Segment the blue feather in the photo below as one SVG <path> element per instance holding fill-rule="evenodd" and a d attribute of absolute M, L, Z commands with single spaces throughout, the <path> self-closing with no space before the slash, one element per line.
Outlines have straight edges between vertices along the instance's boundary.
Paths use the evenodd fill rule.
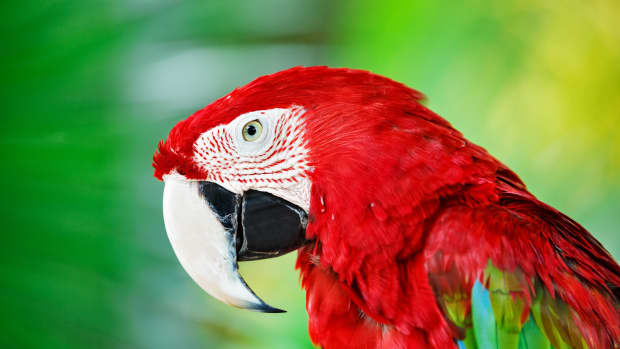
<path fill-rule="evenodd" d="M 478 349 L 498 349 L 497 336 L 497 330 L 495 316 L 491 305 L 489 293 L 479 281 L 476 281 L 473 287 L 471 296 L 472 304 L 472 321 L 476 337 L 476 341 Z"/>

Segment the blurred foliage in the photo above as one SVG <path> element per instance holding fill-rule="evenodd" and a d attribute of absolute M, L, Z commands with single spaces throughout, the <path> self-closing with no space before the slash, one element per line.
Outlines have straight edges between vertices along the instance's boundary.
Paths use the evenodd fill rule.
<path fill-rule="evenodd" d="M 247 282 L 271 304 L 290 310 L 287 314 L 267 315 L 233 309 L 208 297 L 185 275 L 167 241 L 161 214 L 161 184 L 152 178 L 151 157 L 155 145 L 176 122 L 220 96 L 258 76 L 293 66 L 322 64 L 367 69 L 404 82 L 426 93 L 429 105 L 519 173 L 536 195 L 577 219 L 593 232 L 617 257 L 620 253 L 618 230 L 620 223 L 620 144 L 618 136 L 620 117 L 620 30 L 616 23 L 620 10 L 617 0 L 564 2 L 508 1 L 433 2 L 360 0 L 335 3 L 311 0 L 202 2 L 152 1 L 137 0 L 97 2 L 63 1 L 2 2 L 0 28 L 8 39 L 3 40 L 1 97 L 4 114 L 0 151 L 5 188 L 3 214 L 5 243 L 0 260 L 0 306 L 3 310 L 1 346 L 7 348 L 203 348 L 312 347 L 307 336 L 304 297 L 293 269 L 295 256 L 240 265 Z"/>

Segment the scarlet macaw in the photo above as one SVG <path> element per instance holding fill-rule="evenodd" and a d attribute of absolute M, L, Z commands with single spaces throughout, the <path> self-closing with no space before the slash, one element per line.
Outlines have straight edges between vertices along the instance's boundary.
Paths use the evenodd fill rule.
<path fill-rule="evenodd" d="M 155 177 L 165 182 L 163 204 L 166 231 L 179 260 L 194 281 L 214 297 L 234 306 L 266 312 L 280 312 L 255 295 L 237 272 L 237 261 L 274 257 L 298 249 L 297 264 L 306 296 L 310 338 L 324 348 L 619 348 L 620 344 L 620 268 L 607 251 L 579 224 L 533 196 L 516 174 L 480 147 L 468 141 L 445 120 L 421 104 L 422 94 L 397 82 L 365 71 L 319 67 L 297 67 L 258 79 L 216 101 L 176 125 L 154 155 Z"/>

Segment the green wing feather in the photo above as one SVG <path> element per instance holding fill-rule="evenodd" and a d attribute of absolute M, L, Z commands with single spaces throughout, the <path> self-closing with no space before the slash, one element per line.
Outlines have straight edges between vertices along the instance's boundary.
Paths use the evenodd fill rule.
<path fill-rule="evenodd" d="M 543 349 L 588 348 L 584 339 L 574 321 L 570 308 L 560 300 L 552 297 L 536 280 L 526 280 L 523 274 L 517 270 L 508 272 L 500 270 L 489 264 L 485 271 L 483 283 L 476 281 L 470 293 L 455 289 L 437 295 L 438 302 L 448 320 L 459 329 L 463 338 L 458 342 L 459 348 L 474 349 Z M 535 293 L 530 291 L 528 284 L 534 285 Z M 528 307 L 528 299 L 532 300 Z"/>

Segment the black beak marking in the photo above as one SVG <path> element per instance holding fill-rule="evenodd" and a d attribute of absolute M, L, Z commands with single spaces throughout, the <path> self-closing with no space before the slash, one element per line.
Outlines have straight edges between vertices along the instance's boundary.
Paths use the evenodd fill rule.
<path fill-rule="evenodd" d="M 224 227 L 232 233 L 237 229 L 237 213 L 242 201 L 240 195 L 235 194 L 220 186 L 214 183 L 204 181 L 200 182 L 199 189 L 200 194 L 205 198 L 207 203 Z"/>
<path fill-rule="evenodd" d="M 265 192 L 250 190 L 241 195 L 233 193 L 221 186 L 212 182 L 202 181 L 199 186 L 200 193 L 206 200 L 209 206 L 216 215 L 223 226 L 235 236 L 238 261 L 258 260 L 280 256 L 301 247 L 306 241 L 305 236 L 305 230 L 308 220 L 306 212 L 301 208 L 285 200 Z"/>
<path fill-rule="evenodd" d="M 306 242 L 305 235 L 305 229 L 307 225 L 307 214 L 303 209 L 287 201 L 268 193 L 251 190 L 243 194 L 242 209 L 241 214 L 238 218 L 241 224 L 241 229 L 237 228 L 237 233 L 241 230 L 242 234 L 237 234 L 237 242 L 243 234 L 243 242 L 237 245 L 238 260 L 243 261 L 271 258 L 285 254 L 301 247 Z"/>

